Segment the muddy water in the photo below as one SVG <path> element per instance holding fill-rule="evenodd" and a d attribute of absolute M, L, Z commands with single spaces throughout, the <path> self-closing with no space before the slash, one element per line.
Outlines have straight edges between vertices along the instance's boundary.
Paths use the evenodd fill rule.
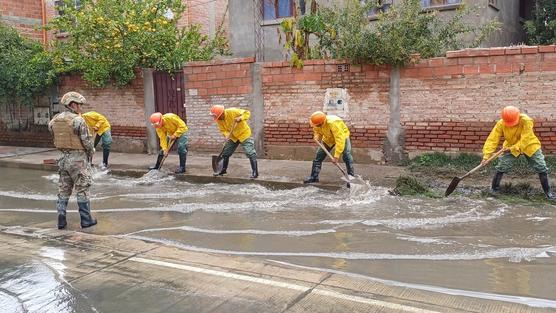
<path fill-rule="evenodd" d="M 389 196 L 385 188 L 375 188 L 363 195 L 351 196 L 346 189 L 334 192 L 308 187 L 286 190 L 273 190 L 256 185 L 194 184 L 176 180 L 164 174 L 132 179 L 97 173 L 92 191 L 92 209 L 99 221 L 94 233 L 125 236 L 197 251 L 258 257 L 273 262 L 365 276 L 397 285 L 482 298 L 489 298 L 556 308 L 556 233 L 556 207 L 545 205 L 507 205 L 495 199 L 474 199 L 459 197 L 436 199 L 398 197 Z M 42 227 L 53 227 L 55 222 L 54 205 L 58 175 L 47 172 L 2 168 L 2 176 L 12 178 L 0 180 L 0 224 Z M 75 200 L 71 199 L 69 221 L 71 229 L 79 229 Z M 0 294 L 0 304 L 9 302 L 9 294 Z M 0 273 L 1 285 L 12 274 Z"/>

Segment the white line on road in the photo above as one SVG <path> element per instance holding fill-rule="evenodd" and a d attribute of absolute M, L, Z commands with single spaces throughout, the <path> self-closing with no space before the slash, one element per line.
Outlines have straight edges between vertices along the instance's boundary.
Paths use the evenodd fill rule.
<path fill-rule="evenodd" d="M 277 281 L 273 280 L 226 272 L 191 266 L 168 262 L 137 257 L 133 257 L 128 260 L 137 262 L 184 270 L 199 273 L 223 277 L 244 281 L 252 282 L 271 286 L 289 289 L 302 292 L 306 292 L 311 288 L 305 286 Z M 383 301 L 366 298 L 358 296 L 349 295 L 333 291 L 316 288 L 310 292 L 328 297 L 340 299 L 382 307 L 398 311 L 421 313 L 439 313 L 439 312 Z"/>

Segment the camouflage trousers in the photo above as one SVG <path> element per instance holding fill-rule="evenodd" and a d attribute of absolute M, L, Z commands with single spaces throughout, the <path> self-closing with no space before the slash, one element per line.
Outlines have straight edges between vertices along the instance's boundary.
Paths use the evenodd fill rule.
<path fill-rule="evenodd" d="M 85 202 L 89 201 L 89 190 L 92 183 L 91 167 L 88 161 L 87 154 L 83 151 L 72 151 L 68 152 L 61 152 L 63 153 L 62 157 L 58 160 L 59 172 L 58 195 L 58 199 L 67 201 L 70 197 L 74 188 L 76 192 L 76 197 L 78 202 Z"/>

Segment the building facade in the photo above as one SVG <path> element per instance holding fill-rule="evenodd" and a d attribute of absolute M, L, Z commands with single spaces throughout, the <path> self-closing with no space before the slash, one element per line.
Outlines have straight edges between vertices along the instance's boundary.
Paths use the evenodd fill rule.
<path fill-rule="evenodd" d="M 258 53 L 260 61 L 272 61 L 284 59 L 284 50 L 279 41 L 279 24 L 284 18 L 292 16 L 297 3 L 302 13 L 309 9 L 311 0 L 229 0 L 230 43 L 234 57 L 245 57 L 252 56 Z M 425 10 L 437 10 L 443 15 L 453 14 L 455 10 L 463 5 L 477 7 L 477 14 L 472 17 L 474 23 L 484 23 L 496 17 L 501 23 L 501 29 L 491 36 L 482 46 L 488 47 L 507 46 L 522 44 L 526 38 L 522 26 L 525 19 L 529 17 L 534 0 L 421 0 L 421 4 Z M 342 0 L 317 0 L 317 4 L 327 6 L 335 4 L 341 5 Z M 400 2 L 402 0 L 382 0 L 382 9 L 386 10 L 392 5 Z M 371 21 L 376 18 L 376 11 L 369 11 L 369 17 Z"/>

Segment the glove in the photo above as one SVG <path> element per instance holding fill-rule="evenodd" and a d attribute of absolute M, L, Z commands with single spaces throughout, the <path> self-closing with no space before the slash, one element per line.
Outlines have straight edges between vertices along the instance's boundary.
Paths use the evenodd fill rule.
<path fill-rule="evenodd" d="M 319 135 L 314 135 L 314 140 L 316 141 L 320 141 L 321 140 L 321 136 Z"/>
<path fill-rule="evenodd" d="M 514 145 L 510 147 L 510 152 L 515 155 L 516 154 L 521 154 L 521 151 L 519 146 L 518 145 Z"/>

